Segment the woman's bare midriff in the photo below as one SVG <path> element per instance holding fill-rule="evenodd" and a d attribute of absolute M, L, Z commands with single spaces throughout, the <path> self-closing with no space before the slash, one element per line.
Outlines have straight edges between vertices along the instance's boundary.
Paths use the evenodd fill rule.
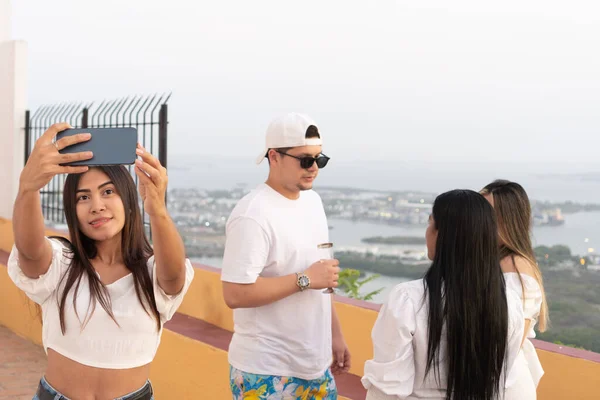
<path fill-rule="evenodd" d="M 149 377 L 150 364 L 130 369 L 108 369 L 92 367 L 81 364 L 63 356 L 49 347 L 48 352 L 48 364 L 45 377 L 50 386 L 71 399 L 82 400 L 112 400 L 135 391 L 144 386 Z"/>

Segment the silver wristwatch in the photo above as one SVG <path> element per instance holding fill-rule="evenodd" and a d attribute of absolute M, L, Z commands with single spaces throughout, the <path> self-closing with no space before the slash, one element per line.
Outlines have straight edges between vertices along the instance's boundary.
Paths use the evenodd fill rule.
<path fill-rule="evenodd" d="M 296 272 L 297 279 L 296 284 L 300 288 L 301 292 L 310 287 L 310 281 L 309 277 L 302 272 L 303 273 Z"/>

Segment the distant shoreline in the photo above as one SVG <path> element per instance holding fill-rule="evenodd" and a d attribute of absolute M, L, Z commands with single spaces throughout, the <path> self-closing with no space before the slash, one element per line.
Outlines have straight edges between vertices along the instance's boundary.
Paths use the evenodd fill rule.
<path fill-rule="evenodd" d="M 378 236 L 373 237 L 369 237 L 361 239 L 361 242 L 369 244 L 374 244 L 397 245 L 425 245 L 426 241 L 424 237 L 408 236 L 392 236 L 388 237 Z"/>

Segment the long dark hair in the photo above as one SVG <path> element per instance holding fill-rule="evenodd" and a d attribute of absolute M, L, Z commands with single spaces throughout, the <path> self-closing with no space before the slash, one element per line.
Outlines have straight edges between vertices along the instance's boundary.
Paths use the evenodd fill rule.
<path fill-rule="evenodd" d="M 436 248 L 433 261 L 424 278 L 429 305 L 428 324 L 428 347 L 426 373 L 433 369 L 439 381 L 439 362 L 447 364 L 446 400 L 482 400 L 495 399 L 504 385 L 501 381 L 502 371 L 506 355 L 508 328 L 508 312 L 504 278 L 500 268 L 495 217 L 493 208 L 483 196 L 471 190 L 454 190 L 438 196 L 434 202 L 432 214 L 437 232 Z M 445 360 L 440 360 L 440 344 L 444 325 L 447 344 Z"/>
<path fill-rule="evenodd" d="M 135 183 L 126 168 L 122 166 L 102 166 L 97 168 L 103 171 L 113 183 L 118 194 L 122 200 L 125 212 L 125 221 L 121 236 L 121 247 L 124 264 L 132 272 L 137 297 L 148 315 L 152 314 L 157 321 L 157 329 L 160 329 L 160 315 L 157 309 L 154 297 L 153 284 L 147 266 L 147 261 L 153 254 L 153 250 L 145 235 Z M 112 311 L 111 298 L 105 285 L 100 281 L 90 260 L 95 258 L 97 254 L 95 241 L 84 235 L 79 228 L 79 224 L 76 211 L 77 189 L 82 174 L 69 174 L 66 179 L 64 187 L 63 200 L 64 209 L 70 236 L 70 241 L 63 238 L 59 238 L 68 245 L 68 257 L 72 259 L 68 272 L 62 279 L 66 281 L 59 303 L 59 314 L 62 333 L 66 332 L 64 312 L 67 295 L 74 285 L 73 306 L 77 316 L 81 320 L 75 305 L 82 277 L 85 275 L 88 279 L 91 297 L 90 307 L 82 323 L 83 328 L 94 311 L 97 301 L 113 320 L 118 325 Z"/>
<path fill-rule="evenodd" d="M 526 192 L 520 184 L 506 180 L 496 180 L 482 189 L 482 193 L 491 195 L 496 214 L 501 242 L 500 249 L 500 259 L 510 256 L 517 272 L 522 286 L 523 299 L 525 299 L 525 291 L 522 276 L 514 260 L 514 256 L 520 256 L 531 264 L 533 275 L 540 287 L 542 294 L 542 301 L 538 324 L 538 329 L 542 332 L 546 331 L 549 321 L 549 314 L 543 282 L 543 276 L 536 259 L 532 244 L 530 233 L 532 221 L 531 204 Z"/>

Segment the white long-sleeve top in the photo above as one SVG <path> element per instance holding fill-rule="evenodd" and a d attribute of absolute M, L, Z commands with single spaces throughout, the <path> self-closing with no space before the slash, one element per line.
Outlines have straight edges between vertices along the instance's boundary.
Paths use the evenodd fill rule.
<path fill-rule="evenodd" d="M 363 385 L 368 391 L 367 400 L 432 399 L 444 399 L 446 394 L 447 371 L 443 361 L 439 366 L 440 378 L 438 382 L 432 370 L 426 377 L 425 372 L 427 361 L 428 339 L 428 302 L 423 300 L 426 292 L 423 279 L 399 284 L 392 290 L 387 301 L 382 307 L 372 332 L 372 338 L 374 349 L 374 358 L 366 362 L 362 381 Z M 505 371 L 511 368 L 520 350 L 524 329 L 524 319 L 519 297 L 511 290 L 507 290 L 508 315 L 507 352 Z M 440 359 L 445 360 L 445 339 L 443 330 L 440 346 Z"/>

